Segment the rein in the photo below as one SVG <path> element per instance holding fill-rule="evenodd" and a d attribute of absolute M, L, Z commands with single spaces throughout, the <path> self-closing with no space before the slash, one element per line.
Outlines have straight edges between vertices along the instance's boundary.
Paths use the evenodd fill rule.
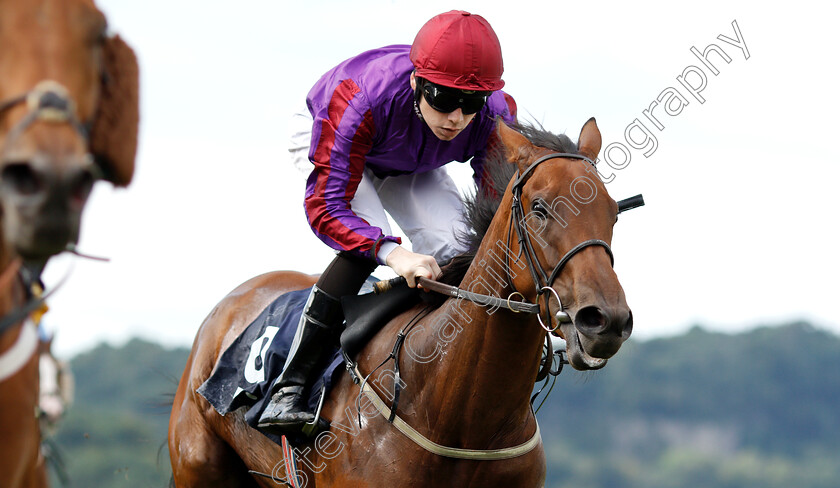
<path fill-rule="evenodd" d="M 423 288 L 454 298 L 465 299 L 476 304 L 493 308 L 504 308 L 519 313 L 540 314 L 540 304 L 532 304 L 527 302 L 513 301 L 512 298 L 517 295 L 522 296 L 517 292 L 512 293 L 506 300 L 492 295 L 481 294 L 462 289 L 457 287 L 423 277 L 417 277 L 417 281 Z M 401 277 L 397 277 L 389 280 L 383 280 L 373 284 L 374 293 L 379 294 L 383 293 L 398 285 L 405 283 L 405 278 Z"/>

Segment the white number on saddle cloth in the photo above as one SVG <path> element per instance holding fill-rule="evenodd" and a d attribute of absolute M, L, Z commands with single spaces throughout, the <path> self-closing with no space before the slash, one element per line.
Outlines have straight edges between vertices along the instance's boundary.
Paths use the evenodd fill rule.
<path fill-rule="evenodd" d="M 279 327 L 272 326 L 268 326 L 262 335 L 255 340 L 252 344 L 244 372 L 245 379 L 250 383 L 259 383 L 265 381 L 265 357 L 270 345 L 279 329 Z"/>

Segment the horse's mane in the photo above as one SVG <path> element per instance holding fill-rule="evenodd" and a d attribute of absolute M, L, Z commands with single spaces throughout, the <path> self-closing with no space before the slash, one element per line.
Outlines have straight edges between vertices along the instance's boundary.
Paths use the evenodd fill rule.
<path fill-rule="evenodd" d="M 464 198 L 464 213 L 463 218 L 469 229 L 465 234 L 458 236 L 460 242 L 468 250 L 457 256 L 444 266 L 439 281 L 456 286 L 461 283 L 483 239 L 498 208 L 509 182 L 516 172 L 517 166 L 508 162 L 500 143 L 488 150 L 483 167 L 485 187 L 477 189 L 474 195 L 469 195 Z M 514 124 L 509 126 L 524 135 L 532 144 L 558 152 L 578 154 L 577 144 L 564 134 L 554 134 L 544 129 L 541 125 L 521 124 Z"/>

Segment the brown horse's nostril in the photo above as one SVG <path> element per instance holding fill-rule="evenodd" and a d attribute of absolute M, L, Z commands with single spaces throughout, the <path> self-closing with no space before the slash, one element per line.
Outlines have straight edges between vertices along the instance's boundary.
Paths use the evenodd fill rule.
<path fill-rule="evenodd" d="M 628 310 L 628 315 L 626 320 L 623 325 L 622 332 L 622 337 L 626 340 L 631 335 L 633 328 L 633 315 L 631 310 Z"/>
<path fill-rule="evenodd" d="M 620 336 L 625 339 L 630 336 L 633 326 L 633 319 L 632 312 L 628 309 L 620 309 L 612 311 L 605 311 L 598 307 L 594 306 L 588 306 L 579 310 L 575 317 L 575 326 L 582 334 L 593 337 L 596 335 L 612 332 Z"/>
<path fill-rule="evenodd" d="M 25 162 L 16 162 L 14 163 L 7 163 L 0 174 L 0 181 L 3 185 L 17 193 L 24 195 L 33 195 L 44 189 L 44 182 L 42 177 L 33 169 L 31 165 Z"/>
<path fill-rule="evenodd" d="M 583 308 L 576 313 L 574 322 L 576 327 L 583 333 L 586 335 L 594 335 L 599 333 L 609 325 L 608 317 L 603 313 L 600 308 L 593 306 L 589 306 Z"/>
<path fill-rule="evenodd" d="M 71 197 L 78 202 L 84 202 L 89 195 L 95 182 L 95 177 L 91 171 L 87 170 L 81 170 L 71 178 L 69 188 Z"/>

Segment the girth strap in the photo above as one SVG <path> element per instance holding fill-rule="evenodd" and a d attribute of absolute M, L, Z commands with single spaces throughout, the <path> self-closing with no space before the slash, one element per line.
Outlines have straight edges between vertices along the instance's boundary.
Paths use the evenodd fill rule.
<path fill-rule="evenodd" d="M 395 416 L 392 423 L 401 433 L 426 450 L 437 455 L 451 458 L 475 460 L 479 461 L 509 459 L 523 455 L 534 449 L 541 441 L 541 437 L 538 423 L 537 422 L 534 435 L 526 442 L 517 446 L 502 449 L 476 450 L 443 446 L 428 439 L 413 428 L 398 416 Z M 390 415 L 390 410 L 366 381 L 361 386 L 362 391 L 384 418 L 388 419 Z M 363 377 L 356 367 L 355 374 L 359 377 Z"/>

